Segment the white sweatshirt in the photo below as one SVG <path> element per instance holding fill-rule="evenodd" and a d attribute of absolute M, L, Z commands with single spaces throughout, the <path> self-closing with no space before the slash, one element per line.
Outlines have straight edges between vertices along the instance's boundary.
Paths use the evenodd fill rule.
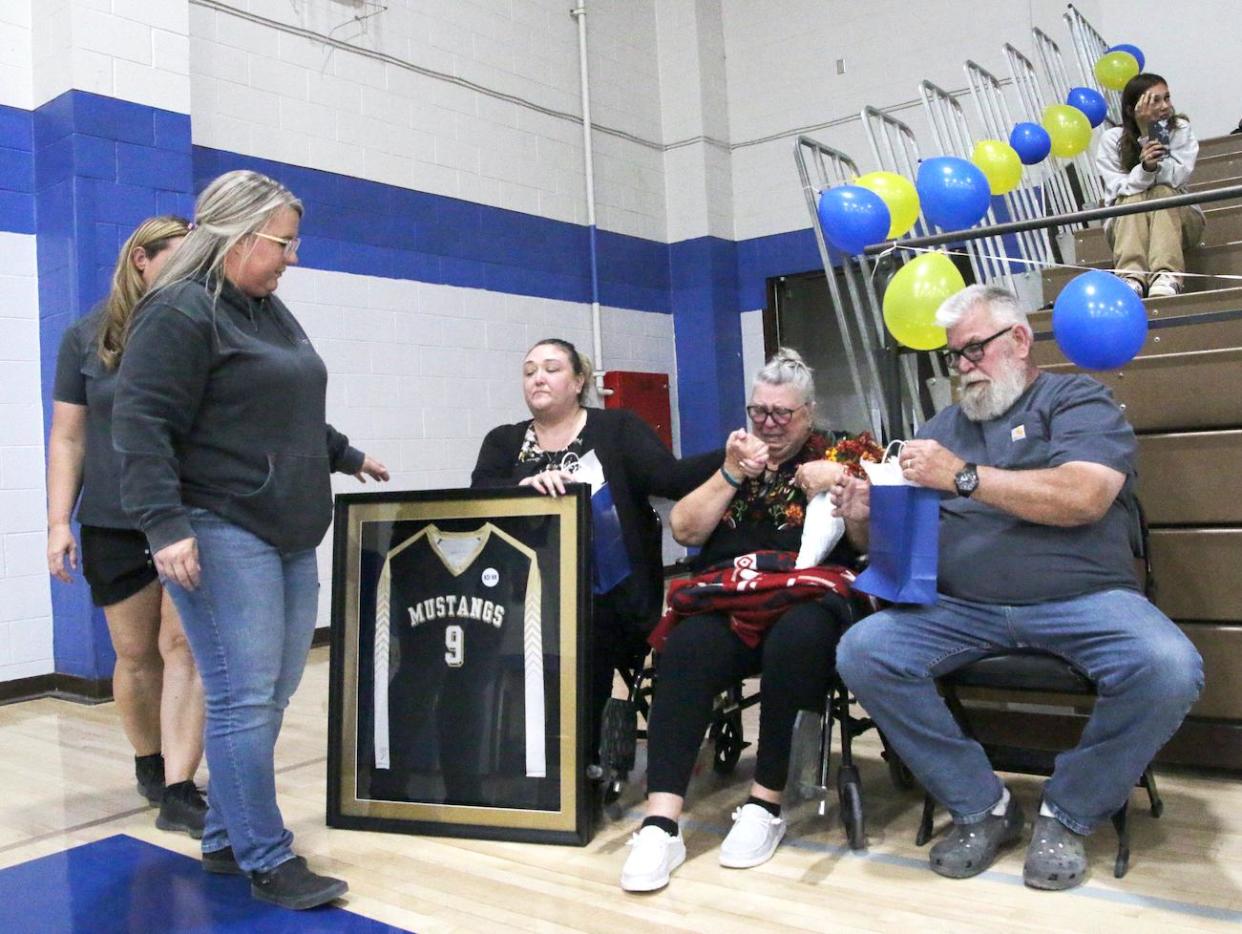
<path fill-rule="evenodd" d="M 1103 134 L 1098 147 L 1096 165 L 1105 183 L 1107 204 L 1112 204 L 1120 197 L 1143 192 L 1158 184 L 1168 185 L 1176 190 L 1184 190 L 1194 169 L 1200 145 L 1187 121 L 1183 120 L 1171 132 L 1168 155 L 1160 162 L 1155 172 L 1147 172 L 1140 161 L 1128 173 L 1121 167 L 1120 144 L 1123 131 L 1120 127 L 1111 128 Z"/>

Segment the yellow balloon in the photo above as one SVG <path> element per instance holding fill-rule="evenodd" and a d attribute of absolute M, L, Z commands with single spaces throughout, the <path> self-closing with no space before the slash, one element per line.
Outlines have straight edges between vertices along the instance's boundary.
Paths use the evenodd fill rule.
<path fill-rule="evenodd" d="M 920 255 L 904 265 L 889 282 L 883 297 L 883 315 L 885 323 L 892 336 L 903 345 L 918 350 L 931 350 L 943 346 L 947 340 L 945 329 L 935 324 L 935 313 L 944 300 L 965 287 L 963 277 L 951 260 L 943 253 L 931 252 Z"/>
<path fill-rule="evenodd" d="M 891 223 L 887 238 L 892 239 L 902 236 L 912 228 L 918 217 L 919 209 L 919 200 L 916 188 L 912 182 L 899 174 L 883 171 L 877 171 L 855 178 L 854 184 L 874 192 L 889 208 Z"/>
<path fill-rule="evenodd" d="M 1001 195 L 1016 189 L 1022 180 L 1022 166 L 1019 154 L 1007 143 L 999 140 L 987 139 L 976 143 L 970 160 L 983 172 L 993 195 Z"/>
<path fill-rule="evenodd" d="M 1063 104 L 1054 104 L 1046 107 L 1043 113 L 1042 125 L 1051 138 L 1051 154 L 1063 158 L 1071 158 L 1085 151 L 1089 145 L 1091 134 L 1090 122 L 1083 112 L 1072 106 Z"/>
<path fill-rule="evenodd" d="M 1127 82 L 1141 71 L 1137 58 L 1133 54 L 1123 51 L 1114 51 L 1107 53 L 1098 59 L 1094 67 L 1095 74 L 1101 85 L 1110 90 L 1119 91 L 1123 90 Z"/>

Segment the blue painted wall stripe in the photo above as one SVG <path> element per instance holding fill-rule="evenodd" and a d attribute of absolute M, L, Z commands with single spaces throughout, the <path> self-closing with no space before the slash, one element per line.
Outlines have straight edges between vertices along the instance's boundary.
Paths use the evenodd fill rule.
<path fill-rule="evenodd" d="M 332 173 L 204 147 L 193 148 L 195 187 L 200 190 L 210 179 L 232 169 L 249 168 L 278 178 L 306 204 L 301 262 L 315 268 L 492 290 L 582 303 L 591 302 L 589 230 L 583 226 Z M 640 238 L 602 231 L 598 232 L 600 300 L 604 305 L 669 314 L 667 245 Z"/>
<path fill-rule="evenodd" d="M 56 357 L 64 331 L 105 295 L 120 246 L 140 221 L 161 211 L 192 212 L 190 118 L 81 91 L 69 91 L 30 114 L 31 129 L 33 231 L 36 235 L 42 392 L 45 433 L 50 427 Z M 96 679 L 110 676 L 115 661 L 103 614 L 92 607 L 86 585 L 78 578 L 72 585 L 53 584 L 52 593 L 55 671 Z"/>
<path fill-rule="evenodd" d="M 33 113 L 0 104 L 0 230 L 33 235 L 35 231 Z"/>
<path fill-rule="evenodd" d="M 233 168 L 252 168 L 280 178 L 308 204 L 303 261 L 314 268 L 496 290 L 576 302 L 590 302 L 588 230 L 583 226 L 294 165 L 189 144 L 189 122 L 186 117 L 75 90 L 40 108 L 38 172 L 45 178 L 63 176 L 71 165 L 75 178 L 109 182 L 100 220 L 122 227 L 153 213 L 191 211 L 188 198 L 166 196 L 166 190 L 190 170 L 197 191 L 210 179 Z M 668 244 L 603 230 L 598 232 L 600 300 L 602 305 L 675 314 L 672 254 L 694 240 Z M 0 105 L 0 230 L 34 234 L 35 140 L 33 113 Z M 714 239 L 735 249 L 736 311 L 764 307 L 766 278 L 820 267 L 810 228 L 736 242 Z M 706 288 L 718 274 L 711 267 L 682 266 L 677 290 L 685 290 L 687 276 Z M 714 264 L 730 264 L 716 250 Z"/>

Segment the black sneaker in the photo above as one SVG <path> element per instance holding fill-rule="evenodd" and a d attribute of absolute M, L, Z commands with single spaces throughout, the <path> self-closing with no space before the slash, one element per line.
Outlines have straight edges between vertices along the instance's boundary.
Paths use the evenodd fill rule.
<path fill-rule="evenodd" d="M 255 872 L 251 874 L 251 895 L 257 899 L 285 908 L 296 910 L 304 910 L 328 903 L 344 895 L 348 890 L 348 884 L 343 880 L 318 875 L 310 870 L 304 858 L 294 857 L 268 872 Z"/>
<path fill-rule="evenodd" d="M 165 788 L 165 782 L 164 759 L 160 753 L 135 757 L 135 771 L 138 793 L 146 798 L 151 806 L 160 806 Z"/>
<path fill-rule="evenodd" d="M 156 820 L 156 826 L 162 830 L 188 833 L 193 839 L 201 839 L 203 833 L 207 804 L 201 793 L 191 780 L 168 785 L 165 790 Z"/>
<path fill-rule="evenodd" d="M 967 825 L 955 823 L 947 837 L 932 848 L 930 854 L 930 867 L 940 875 L 952 878 L 969 878 L 983 872 L 992 864 L 1001 848 L 1016 841 L 1021 834 L 1025 821 L 1024 815 L 1012 793 L 1004 816 L 988 815 L 981 821 Z"/>
<path fill-rule="evenodd" d="M 202 867 L 204 871 L 215 874 L 240 875 L 246 874 L 236 860 L 235 855 L 231 847 L 227 846 L 218 850 L 202 853 Z"/>

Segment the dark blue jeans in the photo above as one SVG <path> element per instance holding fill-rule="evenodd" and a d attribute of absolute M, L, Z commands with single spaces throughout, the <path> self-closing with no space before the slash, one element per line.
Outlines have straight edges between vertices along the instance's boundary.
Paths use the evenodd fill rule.
<path fill-rule="evenodd" d="M 1148 764 L 1178 727 L 1203 687 L 1202 660 L 1192 644 L 1168 618 L 1136 591 L 1112 590 L 1061 601 L 1024 606 L 985 605 L 942 596 L 935 605 L 893 608 L 863 619 L 846 633 L 837 650 L 837 664 L 840 675 L 926 790 L 964 824 L 981 821 L 1001 797 L 1002 787 L 980 745 L 962 733 L 936 690 L 934 679 L 996 650 L 1023 647 L 1046 650 L 1067 660 L 1095 682 L 1099 696 L 1078 746 L 1057 756 L 1055 771 L 1045 786 L 1044 801 L 1063 825 L 1085 834 L 1120 808 Z"/>
<path fill-rule="evenodd" d="M 209 806 L 201 848 L 208 853 L 230 845 L 240 866 L 247 871 L 268 871 L 293 857 L 291 832 L 285 828 L 276 798 L 273 752 L 286 707 L 301 679 L 315 627 L 319 584 L 314 550 L 284 556 L 260 538 L 206 510 L 191 509 L 190 518 L 198 544 L 201 573 L 200 588 L 189 592 L 172 583 L 166 584 L 180 614 L 203 683 L 206 713 L 205 748 L 210 775 Z"/>

